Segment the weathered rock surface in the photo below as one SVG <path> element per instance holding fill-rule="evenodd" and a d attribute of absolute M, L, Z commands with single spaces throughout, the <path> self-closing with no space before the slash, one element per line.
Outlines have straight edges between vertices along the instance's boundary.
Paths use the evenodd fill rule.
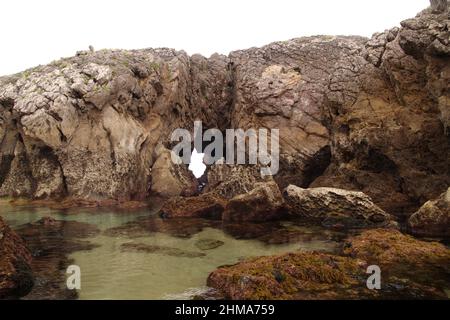
<path fill-rule="evenodd" d="M 415 213 L 411 216 L 408 222 L 408 227 L 410 228 L 411 232 L 417 235 L 428 236 L 439 236 L 450 237 L 450 188 L 437 199 L 428 201 Z"/>
<path fill-rule="evenodd" d="M 173 197 L 166 202 L 161 209 L 161 216 L 165 218 L 206 218 L 220 220 L 222 219 L 222 215 L 226 205 L 226 200 L 214 194 L 207 193 L 194 197 Z"/>
<path fill-rule="evenodd" d="M 0 299 L 16 299 L 27 295 L 31 290 L 34 284 L 34 277 L 31 269 L 32 257 L 30 252 L 26 246 L 25 242 L 13 231 L 12 231 L 0 217 Z"/>
<path fill-rule="evenodd" d="M 194 120 L 202 120 L 205 128 L 280 129 L 280 171 L 274 178 L 282 189 L 292 183 L 301 187 L 330 187 L 364 192 L 384 210 L 392 214 L 409 216 L 428 200 L 436 198 L 450 186 L 449 93 L 450 74 L 449 7 L 435 6 L 401 23 L 401 27 L 376 34 L 371 38 L 325 36 L 301 38 L 234 52 L 227 56 L 214 55 L 208 59 L 197 55 L 190 57 L 182 51 L 158 49 L 87 52 L 12 76 L 0 78 L 0 194 L 36 198 L 70 197 L 88 199 L 143 200 L 152 192 L 166 196 L 191 195 L 197 184 L 184 167 L 171 163 L 167 154 L 172 146 L 170 135 L 175 128 L 192 129 Z M 228 199 L 252 190 L 259 179 L 246 172 L 245 179 L 239 179 L 240 168 L 227 175 L 210 175 L 212 185 L 206 188 Z"/>
<path fill-rule="evenodd" d="M 244 261 L 232 266 L 222 266 L 208 276 L 207 284 L 220 292 L 225 299 L 292 299 L 296 300 L 313 299 L 445 299 L 446 295 L 443 290 L 448 283 L 450 250 L 441 244 L 423 242 L 404 235 L 397 231 L 387 230 L 372 230 L 350 239 L 342 256 L 313 252 L 299 252 L 270 257 L 263 257 Z M 373 264 L 380 265 L 382 272 L 382 283 L 381 290 L 369 290 L 366 285 L 367 275 L 367 267 Z M 434 284 L 436 288 L 429 286 Z"/>
<path fill-rule="evenodd" d="M 283 207 L 284 201 L 278 186 L 273 180 L 272 182 L 260 183 L 254 185 L 255 188 L 244 194 L 238 195 L 229 200 L 225 208 L 223 215 L 223 221 L 240 222 L 260 222 L 281 219 L 284 215 Z"/>
<path fill-rule="evenodd" d="M 153 187 L 155 193 L 171 195 L 181 192 L 186 188 L 195 190 L 195 185 L 190 186 L 193 177 L 174 167 L 166 152 L 161 152 L 162 147 L 170 147 L 170 135 L 175 128 L 192 128 L 194 120 L 198 117 L 210 126 L 218 127 L 216 109 L 226 112 L 228 104 L 228 58 L 217 55 L 208 60 L 200 57 L 188 57 L 185 53 L 167 49 L 151 49 L 135 51 L 101 51 L 85 53 L 26 71 L 20 75 L 0 78 L 0 125 L 1 155 L 0 194 L 37 198 L 70 196 L 86 199 L 109 199 L 140 200 L 148 196 Z M 191 75 L 193 70 L 202 70 L 202 74 Z"/>
<path fill-rule="evenodd" d="M 296 216 L 320 219 L 325 226 L 340 225 L 348 227 L 363 227 L 396 226 L 392 216 L 385 212 L 372 202 L 372 200 L 365 194 L 361 192 L 354 192 L 340 189 L 328 188 L 316 188 L 304 189 L 291 185 L 284 190 L 283 195 L 286 201 L 290 214 Z"/>
<path fill-rule="evenodd" d="M 225 199 L 231 199 L 236 196 L 244 194 L 254 189 L 257 183 L 273 181 L 271 177 L 262 178 L 260 172 L 260 167 L 251 165 L 250 166 L 242 165 L 232 165 L 224 164 L 222 159 L 209 168 L 207 172 L 207 183 L 205 193 L 211 192 Z"/>
<path fill-rule="evenodd" d="M 421 241 L 395 230 L 386 230 L 381 229 L 366 231 L 360 235 L 349 239 L 344 248 L 344 254 L 364 260 L 371 265 L 378 265 L 381 269 L 383 273 L 383 277 L 393 277 L 410 279 L 417 283 L 424 285 L 437 287 L 443 289 L 447 288 L 450 280 L 450 249 L 441 243 Z"/>

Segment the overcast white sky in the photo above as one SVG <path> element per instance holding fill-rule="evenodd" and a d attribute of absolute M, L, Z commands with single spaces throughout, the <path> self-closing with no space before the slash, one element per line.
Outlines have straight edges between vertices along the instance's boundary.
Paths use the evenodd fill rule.
<path fill-rule="evenodd" d="M 226 54 L 233 50 L 263 45 L 275 41 L 310 35 L 324 34 L 359 35 L 370 36 L 374 33 L 398 25 L 401 20 L 412 17 L 430 4 L 427 0 L 253 0 L 60 0 L 0 0 L 0 26 L 1 34 L 0 61 L 0 75 L 15 73 L 36 65 L 48 63 L 61 57 L 72 56 L 78 50 L 86 49 L 92 44 L 96 49 L 111 48 L 136 49 L 150 47 L 168 47 L 185 50 L 190 54 L 199 53 L 208 56 L 215 52 Z"/>

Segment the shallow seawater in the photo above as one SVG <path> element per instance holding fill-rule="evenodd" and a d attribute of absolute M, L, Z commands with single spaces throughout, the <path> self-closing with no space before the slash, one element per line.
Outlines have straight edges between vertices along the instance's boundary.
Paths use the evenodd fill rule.
<path fill-rule="evenodd" d="M 1 215 L 13 228 L 19 229 L 25 224 L 36 222 L 44 217 L 51 217 L 57 220 L 77 222 L 87 223 L 99 229 L 94 236 L 83 237 L 82 241 L 92 243 L 92 248 L 69 251 L 68 257 L 71 264 L 79 265 L 81 272 L 81 288 L 78 292 L 78 299 L 188 299 L 206 290 L 206 281 L 209 274 L 219 266 L 235 263 L 242 259 L 259 256 L 279 254 L 299 250 L 311 250 L 331 252 L 338 247 L 340 235 L 318 227 L 309 227 L 292 222 L 258 225 L 234 225 L 229 229 L 216 222 L 202 221 L 202 227 L 198 227 L 198 221 L 176 223 L 162 220 L 156 215 L 158 208 L 133 211 L 86 209 L 54 210 L 40 207 L 22 206 L 15 207 L 3 202 L 0 203 Z M 198 245 L 206 242 L 215 244 L 206 248 Z M 39 298 L 47 298 L 46 292 L 38 292 Z M 64 286 L 66 281 L 60 281 L 59 286 Z M 39 281 L 46 282 L 45 275 Z M 61 270 L 54 272 L 65 272 Z"/>

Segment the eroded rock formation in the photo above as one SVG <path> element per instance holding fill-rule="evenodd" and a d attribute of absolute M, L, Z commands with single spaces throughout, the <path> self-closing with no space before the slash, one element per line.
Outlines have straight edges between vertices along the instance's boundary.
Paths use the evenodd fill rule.
<path fill-rule="evenodd" d="M 331 187 L 364 192 L 383 210 L 396 215 L 410 215 L 428 200 L 436 198 L 450 186 L 450 120 L 449 89 L 450 77 L 449 6 L 441 10 L 427 9 L 414 18 L 402 22 L 400 27 L 376 34 L 372 38 L 320 36 L 273 43 L 263 47 L 233 52 L 228 56 L 214 55 L 208 59 L 198 55 L 191 57 L 181 51 L 158 49 L 81 52 L 75 56 L 29 70 L 17 75 L 0 78 L 0 195 L 40 198 L 70 197 L 92 200 L 112 199 L 122 201 L 146 199 L 151 193 L 167 196 L 193 196 L 198 184 L 185 166 L 172 163 L 169 156 L 171 147 L 170 136 L 175 127 L 192 130 L 194 120 L 201 120 L 205 128 L 280 129 L 280 171 L 274 178 L 281 190 L 291 183 L 300 187 Z M 252 191 L 260 180 L 245 166 L 225 174 L 212 173 L 206 190 L 228 199 Z"/>

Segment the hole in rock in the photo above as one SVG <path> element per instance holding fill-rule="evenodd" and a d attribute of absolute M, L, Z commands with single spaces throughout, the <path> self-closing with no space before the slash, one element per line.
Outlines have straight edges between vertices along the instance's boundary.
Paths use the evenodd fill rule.
<path fill-rule="evenodd" d="M 205 154 L 203 153 L 198 153 L 196 149 L 193 149 L 193 151 L 191 155 L 190 163 L 188 168 L 194 175 L 197 179 L 201 178 L 205 172 L 206 168 L 206 166 L 203 161 Z"/>

